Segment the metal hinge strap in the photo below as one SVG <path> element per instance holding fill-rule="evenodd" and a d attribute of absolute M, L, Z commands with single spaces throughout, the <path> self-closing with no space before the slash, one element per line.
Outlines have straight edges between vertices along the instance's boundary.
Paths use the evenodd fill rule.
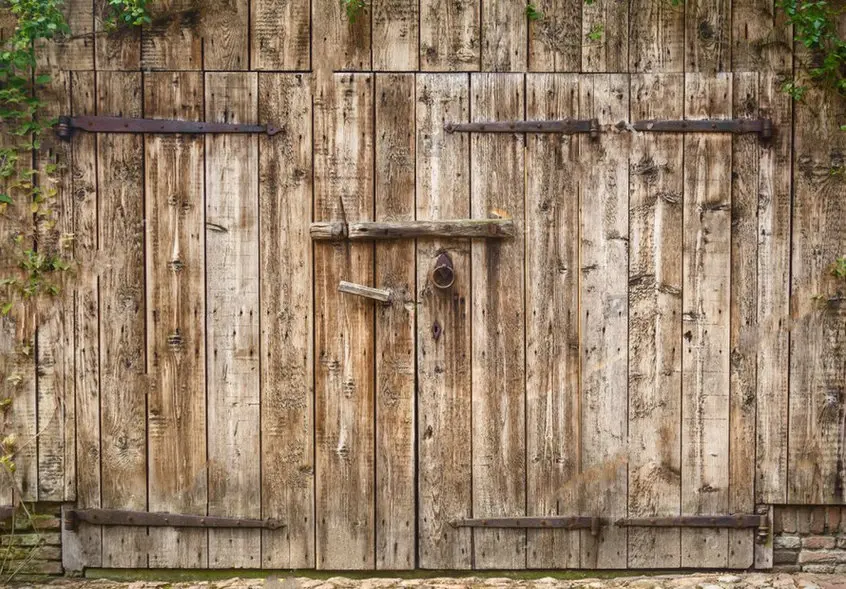
<path fill-rule="evenodd" d="M 76 530 L 80 522 L 103 526 L 181 527 L 208 528 L 259 528 L 275 530 L 286 526 L 280 520 L 271 518 L 265 519 L 236 518 L 187 514 L 178 514 L 159 512 L 150 512 L 110 509 L 95 509 L 66 509 L 64 517 L 64 528 L 70 530 Z"/>
<path fill-rule="evenodd" d="M 656 517 L 632 518 L 623 518 L 616 521 L 615 525 L 625 527 L 672 527 L 695 528 L 731 528 L 735 529 L 750 528 L 756 528 L 758 538 L 766 539 L 769 532 L 769 519 L 767 515 L 753 514 L 736 514 L 736 515 Z"/>
<path fill-rule="evenodd" d="M 701 133 L 731 133 L 738 134 L 753 133 L 758 134 L 761 139 L 771 139 L 773 132 L 772 119 L 760 118 L 758 119 L 716 119 L 694 120 L 650 120 L 636 121 L 630 125 L 635 131 L 648 132 Z M 628 127 L 624 122 L 617 127 L 621 128 Z"/>
<path fill-rule="evenodd" d="M 586 516 L 549 516 L 547 517 L 514 517 L 461 519 L 450 522 L 453 527 L 507 528 L 560 529 L 574 530 L 579 529 L 590 529 L 595 536 L 603 522 L 601 518 Z"/>
<path fill-rule="evenodd" d="M 270 136 L 280 133 L 280 128 L 267 125 L 204 122 L 164 119 L 153 119 L 106 116 L 61 116 L 59 120 L 56 129 L 57 136 L 63 140 L 70 140 L 75 130 L 90 132 L 121 133 L 183 134 L 226 133 L 265 133 Z"/>
<path fill-rule="evenodd" d="M 598 119 L 560 119 L 558 120 L 534 121 L 506 121 L 462 123 L 448 123 L 443 127 L 448 133 L 461 132 L 488 133 L 544 133 L 567 134 L 590 134 L 591 138 L 598 137 L 600 130 Z"/>

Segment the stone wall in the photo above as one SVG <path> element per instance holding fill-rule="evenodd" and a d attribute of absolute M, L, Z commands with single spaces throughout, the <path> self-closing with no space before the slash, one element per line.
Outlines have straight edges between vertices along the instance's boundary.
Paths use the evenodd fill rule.
<path fill-rule="evenodd" d="M 804 571 L 818 573 L 846 573 L 846 507 L 834 506 L 775 506 L 773 526 L 774 540 L 774 551 L 773 558 L 774 568 L 785 571 Z"/>
<path fill-rule="evenodd" d="M 27 504 L 30 516 L 20 509 L 14 520 L 0 522 L 0 584 L 9 580 L 24 580 L 53 575 L 59 575 L 63 573 L 61 553 L 61 525 L 60 504 Z"/>

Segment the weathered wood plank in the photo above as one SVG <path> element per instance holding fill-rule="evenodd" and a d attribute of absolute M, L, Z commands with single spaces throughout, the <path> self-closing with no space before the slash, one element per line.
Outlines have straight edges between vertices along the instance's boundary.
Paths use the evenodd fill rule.
<path fill-rule="evenodd" d="M 249 45 L 250 27 L 250 2 L 223 0 L 204 0 L 202 4 L 201 23 L 203 67 L 204 70 L 245 70 L 250 68 L 250 49 Z"/>
<path fill-rule="evenodd" d="M 755 482 L 756 502 L 767 504 L 785 503 L 787 499 L 788 445 L 790 291 L 792 152 L 792 99 L 780 89 L 789 76 L 762 72 L 759 81 L 759 112 L 773 120 L 774 136 L 760 151 L 757 244 L 758 283 L 757 300 L 757 365 L 756 476 Z"/>
<path fill-rule="evenodd" d="M 147 468 L 145 344 L 144 212 L 143 181 L 144 168 L 143 138 L 139 135 L 99 134 L 97 138 L 99 243 L 101 258 L 99 265 L 99 344 L 102 499 L 102 508 L 146 509 Z M 139 72 L 103 72 L 97 74 L 97 110 L 99 114 L 118 116 L 140 116 L 142 112 L 142 80 Z M 142 529 L 105 528 L 103 532 L 103 566 L 138 566 L 147 561 L 143 545 L 146 535 Z"/>
<path fill-rule="evenodd" d="M 337 286 L 339 279 L 369 285 L 373 279 L 373 245 L 344 243 L 315 243 L 315 382 L 317 566 L 323 569 L 371 569 L 375 567 L 374 362 L 374 310 L 371 302 L 338 293 Z M 373 217 L 373 79 L 371 75 L 337 74 L 322 82 L 314 103 L 314 137 L 315 219 L 320 220 L 365 220 Z"/>
<path fill-rule="evenodd" d="M 308 231 L 312 213 L 312 91 L 310 78 L 303 75 L 259 74 L 259 120 L 272 120 L 286 128 L 286 134 L 259 139 L 260 270 L 262 422 L 262 516 L 279 518 L 287 524 L 285 530 L 265 531 L 262 538 L 262 566 L 268 568 L 311 568 L 315 567 L 314 536 L 313 305 L 312 246 Z"/>
<path fill-rule="evenodd" d="M 316 72 L 330 72 L 338 70 L 372 70 L 371 35 L 371 10 L 367 7 L 358 11 L 351 19 L 345 10 L 345 4 L 336 0 L 311 0 L 312 24 L 312 66 Z"/>
<path fill-rule="evenodd" d="M 151 24 L 145 27 L 141 42 L 141 65 L 144 70 L 197 70 L 203 68 L 203 40 L 200 24 L 203 14 L 202 4 L 191 0 L 159 0 L 150 6 Z"/>
<path fill-rule="evenodd" d="M 846 474 L 846 433 L 844 429 L 846 406 L 846 302 L 843 298 L 843 282 L 830 274 L 831 266 L 846 250 L 846 205 L 842 196 L 846 191 L 843 156 L 846 151 L 846 133 L 838 129 L 846 114 L 846 102 L 833 99 L 826 89 L 815 86 L 805 73 L 801 73 L 796 83 L 810 87 L 802 101 L 794 103 L 794 196 L 792 246 L 789 426 L 788 501 L 792 503 L 843 503 Z"/>
<path fill-rule="evenodd" d="M 392 304 L 379 306 L 376 310 L 376 539 L 376 568 L 390 570 L 413 569 L 415 565 L 416 523 L 415 504 L 415 331 L 414 314 L 415 288 L 415 245 L 413 240 L 377 244 L 375 254 L 375 284 L 391 291 Z M 415 215 L 415 82 L 413 74 L 376 75 L 375 127 L 378 131 L 375 140 L 375 217 L 377 221 L 399 222 L 413 220 Z"/>
<path fill-rule="evenodd" d="M 440 569 L 468 569 L 472 562 L 472 529 L 450 527 L 449 520 L 472 517 L 471 460 L 471 404 L 470 243 L 466 240 L 437 239 L 417 242 L 417 304 L 418 484 L 418 517 L 419 567 Z M 443 128 L 444 121 L 469 121 L 469 77 L 464 74 L 419 74 L 416 81 L 416 126 L 417 130 L 416 161 L 416 215 L 418 219 L 470 217 L 470 137 L 465 134 L 447 134 Z M 448 292 L 435 288 L 430 277 L 436 258 L 444 252 L 451 258 L 456 280 Z"/>
<path fill-rule="evenodd" d="M 685 72 L 717 73 L 728 70 L 731 65 L 731 35 L 732 29 L 731 0 L 689 0 L 685 5 Z"/>
<path fill-rule="evenodd" d="M 384 221 L 349 223 L 340 222 L 328 223 L 312 223 L 310 231 L 313 240 L 328 240 L 345 239 L 357 241 L 429 238 L 455 238 L 459 237 L 496 238 L 513 237 L 516 232 L 514 222 L 509 219 L 458 219 L 454 220 Z"/>
<path fill-rule="evenodd" d="M 205 241 L 206 237 L 203 183 L 204 139 L 200 136 L 150 135 L 145 138 L 147 242 L 147 356 L 150 387 L 148 406 L 150 510 L 192 514 L 207 514 L 206 390 Z M 196 120 L 203 119 L 203 78 L 198 72 L 146 74 L 145 79 L 145 113 L 150 116 Z M 156 528 L 149 531 L 149 567 L 203 567 L 207 565 L 208 534 L 206 530 Z"/>
<path fill-rule="evenodd" d="M 629 162 L 630 225 L 629 294 L 629 452 L 628 513 L 629 517 L 678 516 L 681 490 L 680 468 L 682 340 L 682 253 L 683 139 L 681 135 L 643 133 L 633 136 Z M 631 82 L 631 120 L 683 118 L 684 107 L 683 75 L 667 74 L 633 75 Z M 673 568 L 680 566 L 680 529 L 631 528 L 628 540 L 628 566 L 634 568 Z"/>
<path fill-rule="evenodd" d="M 478 70 L 481 66 L 480 36 L 481 32 L 480 16 L 480 4 L 476 2 L 466 2 L 462 0 L 420 0 L 420 69 L 428 71 L 469 71 Z"/>
<path fill-rule="evenodd" d="M 471 215 L 475 218 L 505 217 L 513 219 L 518 228 L 517 238 L 505 241 L 477 241 L 472 244 L 472 287 L 473 517 L 525 516 L 525 349 L 524 345 L 525 311 L 523 264 L 524 240 L 522 233 L 524 214 L 524 135 L 472 134 L 471 139 Z M 524 114 L 524 90 L 522 74 L 474 74 L 471 78 L 471 112 L 473 121 L 522 119 Z M 474 534 L 474 566 L 480 568 L 524 568 L 526 561 L 525 551 L 526 533 L 522 530 L 493 530 L 475 529 Z"/>
<path fill-rule="evenodd" d="M 731 137 L 722 135 L 688 134 L 685 138 L 684 154 L 685 160 L 683 308 L 683 337 L 682 492 L 682 515 L 716 514 L 729 513 L 729 426 L 730 349 L 731 195 Z M 687 74 L 685 82 L 685 116 L 689 119 L 731 117 L 731 75 Z M 682 530 L 682 566 L 727 567 L 727 531 L 723 529 L 706 530 Z"/>
<path fill-rule="evenodd" d="M 481 69 L 485 71 L 508 72 L 521 72 L 527 69 L 527 58 L 528 20 L 525 13 L 525 5 L 519 2 L 503 2 L 496 0 L 483 0 L 481 4 L 481 37 L 482 41 L 481 62 Z"/>
<path fill-rule="evenodd" d="M 729 476 L 728 513 L 754 513 L 756 393 L 757 389 L 758 309 L 757 297 L 759 276 L 757 259 L 758 219 L 760 140 L 754 135 L 738 135 L 732 139 L 731 200 L 730 307 Z M 745 72 L 732 75 L 732 114 L 739 118 L 755 118 L 759 116 L 758 76 L 757 72 Z M 728 566 L 732 568 L 746 568 L 752 566 L 754 557 L 754 533 L 750 530 L 728 530 Z"/>
<path fill-rule="evenodd" d="M 372 12 L 373 44 L 372 48 L 373 62 L 373 70 L 417 70 L 419 59 L 418 41 L 419 35 L 419 2 L 410 0 L 373 0 L 371 8 Z"/>
<path fill-rule="evenodd" d="M 257 70 L 306 70 L 310 68 L 311 34 L 310 14 L 311 6 L 308 0 L 281 2 L 277 0 L 251 0 L 250 34 L 251 68 Z"/>
<path fill-rule="evenodd" d="M 778 2 L 773 0 L 732 0 L 731 5 L 731 70 L 737 72 L 750 71 L 792 73 L 792 61 L 793 47 L 791 29 L 784 11 L 778 7 Z"/>
<path fill-rule="evenodd" d="M 98 269 L 94 263 L 99 249 L 97 167 L 97 140 L 94 134 L 76 134 L 72 140 L 72 159 L 70 168 L 74 207 L 73 224 L 74 242 L 74 258 L 78 265 L 75 294 L 75 318 L 74 380 L 75 400 L 77 485 L 76 504 L 81 507 L 101 507 L 100 413 L 99 334 L 99 302 Z M 77 72 L 72 75 L 72 114 L 87 115 L 96 114 L 95 76 L 94 72 Z M 88 566 L 102 566 L 102 536 L 100 527 L 80 526 L 78 536 L 84 564 Z"/>
<path fill-rule="evenodd" d="M 36 49 L 37 59 L 41 65 L 67 71 L 89 71 L 94 69 L 94 7 L 91 0 L 66 0 L 60 8 L 70 29 L 70 35 L 47 42 L 41 42 Z"/>
<path fill-rule="evenodd" d="M 74 309 L 73 294 L 68 276 L 61 272 L 46 278 L 60 289 L 57 294 L 39 302 L 37 313 L 38 320 L 36 346 L 37 438 L 38 501 L 61 501 L 65 499 L 67 485 L 66 476 L 75 476 L 73 463 L 68 464 L 65 444 L 68 440 L 74 445 L 74 434 L 65 430 L 73 427 L 74 376 L 73 371 L 74 345 L 73 323 Z M 36 167 L 41 173 L 36 180 L 46 195 L 55 190 L 55 195 L 47 200 L 48 212 L 38 211 L 36 227 L 38 253 L 67 260 L 72 253 L 64 236 L 73 233 L 73 204 L 70 174 L 65 173 L 65 166 L 70 164 L 71 146 L 69 142 L 60 141 L 52 134 L 45 134 L 41 149 L 36 155 Z M 71 74 L 60 70 L 50 70 L 51 81 L 39 90 L 39 96 L 44 101 L 43 116 L 53 118 L 71 111 Z M 48 174 L 48 166 L 60 166 L 56 173 Z"/>
<path fill-rule="evenodd" d="M 582 24 L 581 41 L 582 49 L 581 72 L 624 72 L 628 70 L 629 58 L 629 3 L 623 0 L 597 0 L 589 4 L 585 2 L 582 8 Z"/>
<path fill-rule="evenodd" d="M 626 415 L 621 409 L 622 393 L 627 387 L 627 318 L 628 204 L 628 133 L 610 133 L 593 142 L 586 136 L 579 136 L 582 169 L 579 198 L 580 240 L 580 276 L 581 390 L 580 401 L 581 423 L 581 463 L 582 469 L 581 514 L 598 514 L 613 520 L 626 514 Z M 609 125 L 628 118 L 629 95 L 628 78 L 624 75 L 583 76 L 580 86 L 580 118 L 598 118 L 601 125 Z M 586 568 L 620 568 L 626 565 L 627 532 L 625 528 L 605 526 L 596 538 L 587 529 L 581 532 L 581 567 Z"/>
<path fill-rule="evenodd" d="M 670 0 L 632 0 L 630 6 L 629 72 L 667 73 L 684 72 L 685 33 L 685 8 L 683 2 Z"/>
<path fill-rule="evenodd" d="M 114 7 L 106 0 L 94 0 L 93 5 L 94 17 L 91 30 L 93 31 L 94 60 L 98 71 L 127 71 L 139 69 L 141 62 L 141 30 L 137 27 L 121 27 L 115 31 L 110 30 L 109 20 L 115 14 Z M 74 35 L 82 33 L 71 24 L 71 30 Z M 85 0 L 86 4 L 90 6 L 92 0 Z M 81 3 L 83 0 L 74 0 Z"/>
<path fill-rule="evenodd" d="M 526 166 L 526 433 L 527 455 L 526 468 L 527 516 L 579 516 L 577 498 L 580 455 L 576 441 L 580 439 L 578 406 L 579 394 L 579 349 L 578 226 L 579 162 L 578 139 L 570 135 L 527 135 Z M 579 106 L 579 81 L 577 75 L 543 75 L 527 76 L 527 117 L 532 120 L 576 118 Z M 527 535 L 527 568 L 578 568 L 580 555 L 580 532 L 563 530 L 528 530 Z"/>
<path fill-rule="evenodd" d="M 207 358 L 211 359 L 207 372 L 208 491 L 210 515 L 261 518 L 260 447 L 259 284 L 258 187 L 258 137 L 254 135 L 219 134 L 206 137 L 206 167 L 205 171 L 207 236 L 206 283 Z M 243 123 L 256 120 L 258 112 L 257 73 L 213 73 L 206 74 L 205 117 L 206 121 Z M 254 568 L 260 564 L 261 534 L 258 530 L 209 530 L 209 566 L 221 568 L 238 567 Z"/>
<path fill-rule="evenodd" d="M 529 70 L 537 72 L 572 72 L 581 70 L 581 34 L 582 0 L 542 0 L 534 3 L 543 16 L 539 19 L 528 21 L 528 44 L 527 57 Z"/>

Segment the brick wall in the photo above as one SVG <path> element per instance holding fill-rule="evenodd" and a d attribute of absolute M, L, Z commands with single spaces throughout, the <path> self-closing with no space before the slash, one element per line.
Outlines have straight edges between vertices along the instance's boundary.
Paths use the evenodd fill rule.
<path fill-rule="evenodd" d="M 775 506 L 773 518 L 774 548 L 773 559 L 774 569 L 786 571 L 804 571 L 822 573 L 846 573 L 846 507 L 834 506 Z"/>
<path fill-rule="evenodd" d="M 14 521 L 0 521 L 0 583 L 4 582 L 12 576 L 12 580 L 24 580 L 63 574 L 61 551 L 61 525 L 60 504 L 26 504 L 33 518 L 28 517 L 19 510 L 20 515 L 16 516 Z"/>

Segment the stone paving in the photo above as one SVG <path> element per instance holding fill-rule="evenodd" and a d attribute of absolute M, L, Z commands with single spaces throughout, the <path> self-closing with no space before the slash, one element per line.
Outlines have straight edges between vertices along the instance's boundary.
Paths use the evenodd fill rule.
<path fill-rule="evenodd" d="M 16 589 L 256 589 L 609 589 L 613 588 L 630 589 L 846 589 L 846 575 L 805 573 L 757 573 L 704 573 L 680 575 L 634 576 L 571 579 L 547 577 L 543 578 L 495 577 L 464 577 L 405 579 L 401 578 L 371 578 L 353 579 L 342 577 L 319 579 L 299 577 L 237 578 L 213 581 L 145 581 L 123 582 L 101 579 L 63 578 L 47 583 L 14 583 Z"/>

